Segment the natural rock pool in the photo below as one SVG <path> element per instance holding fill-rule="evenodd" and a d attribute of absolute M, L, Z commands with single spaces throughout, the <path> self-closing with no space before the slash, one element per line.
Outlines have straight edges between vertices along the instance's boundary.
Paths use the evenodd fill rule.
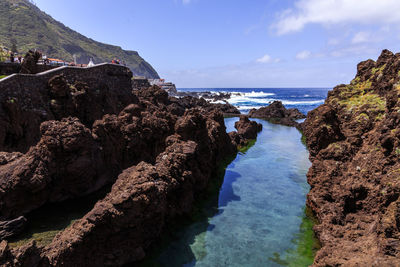
<path fill-rule="evenodd" d="M 305 201 L 309 187 L 306 181 L 306 173 L 311 164 L 308 159 L 308 153 L 301 141 L 301 135 L 296 128 L 272 124 L 262 120 L 256 120 L 263 124 L 263 130 L 259 134 L 256 143 L 245 153 L 239 153 L 226 169 L 223 183 L 218 195 L 199 211 L 204 216 L 175 233 L 172 239 L 156 258 L 156 265 L 169 266 L 307 266 L 313 263 L 314 251 L 318 246 L 312 231 L 313 222 L 306 214 Z M 234 123 L 239 118 L 226 118 L 227 132 L 234 130 Z"/>

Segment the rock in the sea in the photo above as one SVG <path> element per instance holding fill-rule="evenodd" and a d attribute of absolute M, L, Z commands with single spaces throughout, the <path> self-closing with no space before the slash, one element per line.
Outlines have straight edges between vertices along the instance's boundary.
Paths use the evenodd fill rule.
<path fill-rule="evenodd" d="M 248 116 L 242 115 L 239 120 L 235 124 L 235 128 L 237 129 L 237 133 L 245 139 L 254 139 L 257 137 L 257 133 L 261 131 L 262 129 L 262 124 L 258 123 L 254 121 L 250 121 Z"/>
<path fill-rule="evenodd" d="M 229 136 L 234 146 L 238 147 L 240 149 L 239 150 L 249 146 L 249 140 L 253 140 L 257 138 L 257 133 L 261 131 L 262 129 L 262 124 L 249 120 L 248 116 L 244 115 L 242 115 L 241 117 L 240 115 L 240 120 L 235 123 L 235 127 L 238 131 L 233 131 L 229 133 Z"/>
<path fill-rule="evenodd" d="M 400 53 L 396 55 L 385 49 L 377 61 L 369 60 L 360 63 L 357 68 L 357 76 L 347 85 L 339 85 L 329 92 L 328 97 L 324 104 L 309 113 L 303 127 L 312 165 L 307 175 L 311 189 L 307 197 L 307 204 L 314 212 L 320 223 L 313 228 L 323 247 L 317 252 L 313 266 L 400 266 L 400 112 L 400 104 L 398 97 L 400 86 Z"/>
<path fill-rule="evenodd" d="M 275 101 L 268 106 L 257 109 L 251 109 L 249 112 L 249 117 L 254 118 L 260 118 L 268 120 L 274 123 L 282 124 L 288 126 L 292 126 L 297 127 L 299 124 L 295 120 L 307 117 L 295 108 L 286 109 L 280 101 Z"/>

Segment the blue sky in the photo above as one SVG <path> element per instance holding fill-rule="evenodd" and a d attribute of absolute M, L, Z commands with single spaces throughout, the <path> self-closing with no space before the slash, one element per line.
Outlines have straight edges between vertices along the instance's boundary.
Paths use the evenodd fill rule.
<path fill-rule="evenodd" d="M 400 1 L 396 0 L 246 0 L 59 0 L 35 0 L 38 7 L 69 27 L 93 39 L 106 43 L 118 45 L 125 49 L 135 50 L 151 64 L 163 78 L 176 83 L 178 87 L 261 87 L 332 87 L 341 83 L 348 83 L 355 75 L 357 63 L 368 58 L 376 59 L 382 50 L 386 48 L 395 52 L 400 51 Z"/>

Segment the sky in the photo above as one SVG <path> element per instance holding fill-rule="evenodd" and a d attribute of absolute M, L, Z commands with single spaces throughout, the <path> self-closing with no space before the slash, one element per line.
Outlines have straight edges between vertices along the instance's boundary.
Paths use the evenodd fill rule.
<path fill-rule="evenodd" d="M 176 84 L 178 88 L 250 88 L 293 87 L 332 87 L 338 84 L 347 83 L 355 76 L 357 63 L 370 58 L 376 60 L 383 48 L 400 53 L 400 0 L 187 0 L 34 0 L 37 6 L 58 21 L 88 37 L 101 42 L 120 46 L 124 49 L 138 51 L 140 55 L 154 67 L 161 77 Z"/>

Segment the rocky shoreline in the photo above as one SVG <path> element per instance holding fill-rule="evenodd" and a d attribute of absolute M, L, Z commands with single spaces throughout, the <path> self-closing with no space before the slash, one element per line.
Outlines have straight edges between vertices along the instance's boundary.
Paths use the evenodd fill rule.
<path fill-rule="evenodd" d="M 247 138 L 255 138 L 261 126 L 243 117 L 236 127 L 238 131 L 227 135 L 222 114 L 231 107 L 211 104 L 204 100 L 191 97 L 179 98 L 169 97 L 165 91 L 155 87 L 132 91 L 130 82 L 132 75 L 128 68 L 111 66 L 112 71 L 95 79 L 89 79 L 68 73 L 53 73 L 47 77 L 24 76 L 31 80 L 40 79 L 42 86 L 31 92 L 24 88 L 3 90 L 0 96 L 3 129 L 0 158 L 0 230 L 1 238 L 5 239 L 22 231 L 26 220 L 25 215 L 43 205 L 77 198 L 97 191 L 107 185 L 114 184 L 105 198 L 99 200 L 90 212 L 57 235 L 51 243 L 44 246 L 38 246 L 34 241 L 21 247 L 10 248 L 6 240 L 0 243 L 0 265 L 7 266 L 118 266 L 143 259 L 149 247 L 157 241 L 166 225 L 176 217 L 187 214 L 191 211 L 193 204 L 214 177 L 215 171 L 224 158 L 237 152 L 237 146 L 246 142 Z M 31 129 L 31 135 L 24 134 L 24 129 Z M 22 129 L 22 134 L 14 134 Z M 26 102 L 28 95 L 31 102 Z M 11 135 L 14 142 L 9 142 Z"/>
<path fill-rule="evenodd" d="M 360 63 L 357 67 L 357 76 L 347 85 L 339 85 L 329 92 L 328 97 L 323 105 L 308 113 L 303 129 L 312 164 L 307 176 L 311 189 L 308 195 L 307 204 L 315 214 L 320 223 L 313 228 L 322 246 L 316 256 L 313 266 L 400 266 L 400 182 L 399 178 L 400 162 L 399 158 L 400 152 L 400 103 L 398 99 L 400 84 L 400 55 L 384 50 L 377 61 L 369 60 Z"/>
<path fill-rule="evenodd" d="M 307 117 L 296 108 L 292 108 L 286 109 L 281 101 L 274 101 L 267 106 L 256 109 L 251 109 L 247 115 L 251 118 L 258 118 L 270 121 L 269 122 L 288 126 L 295 127 L 301 129 L 301 124 L 296 121 Z M 223 111 L 226 116 L 240 116 L 241 112 L 227 101 L 232 97 L 232 93 L 226 92 L 228 93 L 221 92 L 217 93 L 207 92 L 186 92 L 178 91 L 173 93 L 170 92 L 169 95 L 177 97 L 185 101 L 185 98 L 188 98 L 191 102 L 194 99 L 199 99 L 198 105 L 207 105 L 207 103 L 213 103 L 218 106 Z M 223 102 L 221 103 L 215 103 L 216 102 Z"/>
<path fill-rule="evenodd" d="M 262 126 L 248 118 L 261 118 L 271 122 L 295 127 L 304 133 L 312 164 L 307 176 L 311 189 L 307 197 L 307 205 L 319 221 L 314 230 L 321 245 L 312 266 L 400 266 L 400 183 L 398 178 L 400 167 L 400 104 L 398 97 L 400 90 L 400 55 L 384 50 L 377 61 L 367 60 L 357 65 L 357 76 L 347 85 L 340 85 L 331 90 L 324 104 L 309 113 L 303 124 L 296 121 L 305 117 L 296 109 L 287 109 L 278 101 L 245 115 L 229 104 L 213 104 L 195 93 L 185 93 L 175 98 L 157 86 L 136 88 L 132 83 L 132 72 L 121 66 L 104 65 L 83 74 L 76 70 L 66 69 L 39 75 L 21 75 L 0 84 L 0 171 L 0 266 L 121 266 L 144 259 L 169 225 L 177 218 L 189 215 L 193 206 L 216 176 L 216 171 L 223 161 L 256 138 Z M 77 199 L 109 187 L 106 197 L 101 197 L 88 213 L 58 234 L 50 243 L 39 245 L 34 241 L 18 247 L 10 247 L 7 240 L 23 231 L 27 223 L 28 214 L 48 204 Z M 235 124 L 237 131 L 226 133 L 224 119 L 226 115 L 241 116 Z M 226 99 L 230 95 L 223 95 L 215 102 Z"/>

